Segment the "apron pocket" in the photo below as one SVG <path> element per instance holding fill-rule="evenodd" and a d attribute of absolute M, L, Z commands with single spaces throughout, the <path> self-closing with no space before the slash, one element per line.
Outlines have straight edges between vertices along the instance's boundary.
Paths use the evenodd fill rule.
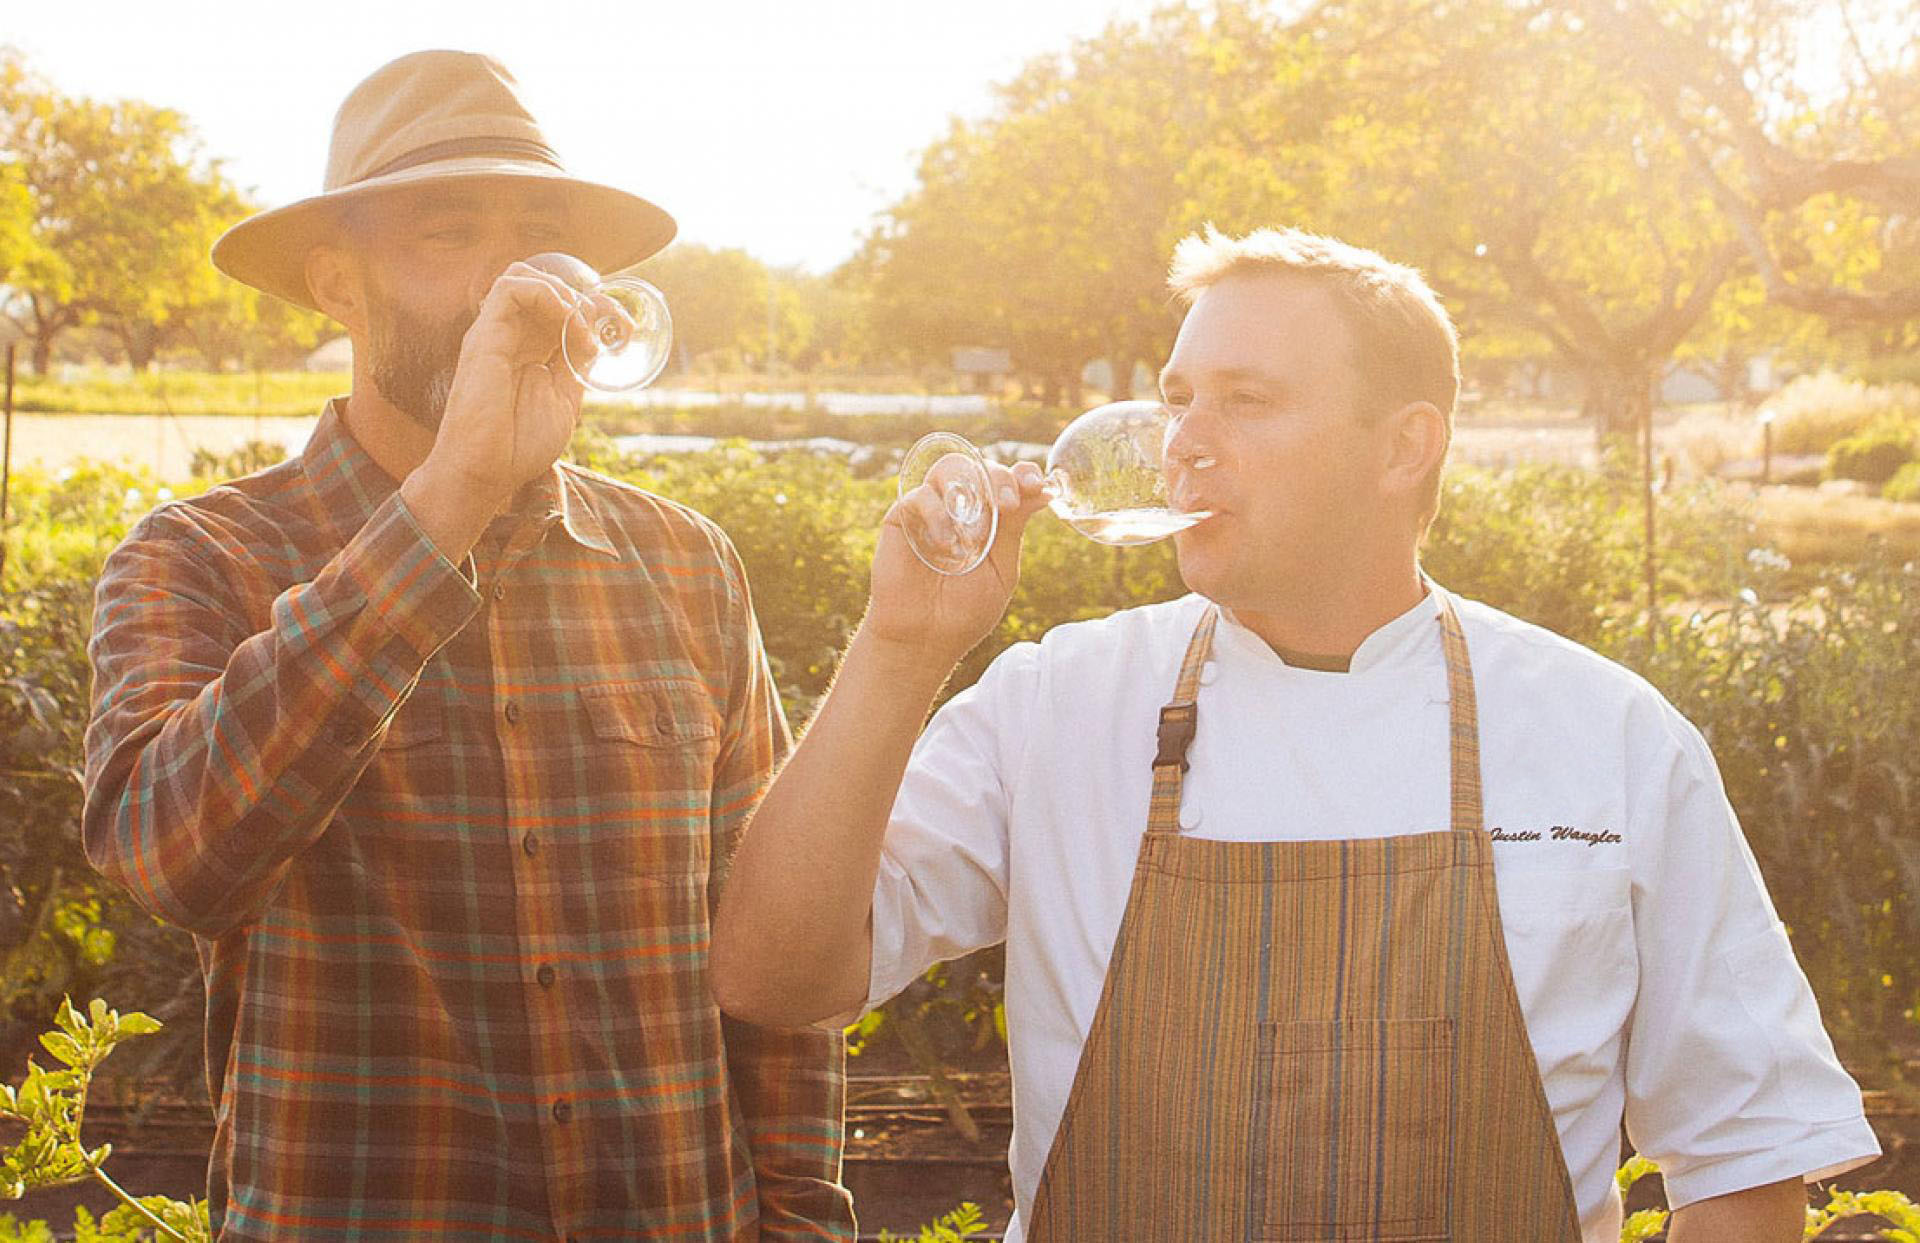
<path fill-rule="evenodd" d="M 1444 1243 L 1449 1239 L 1450 1161 L 1454 1111 L 1453 1024 L 1449 1018 L 1415 1020 L 1265 1023 L 1260 1026 L 1253 1107 L 1252 1166 L 1255 1237 L 1266 1243 L 1327 1243 L 1362 1239 L 1390 1243 Z"/>

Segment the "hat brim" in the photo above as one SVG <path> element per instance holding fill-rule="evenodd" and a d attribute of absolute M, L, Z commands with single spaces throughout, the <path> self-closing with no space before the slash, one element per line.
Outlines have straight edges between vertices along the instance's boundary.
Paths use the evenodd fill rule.
<path fill-rule="evenodd" d="M 633 266 L 668 245 L 678 229 L 672 217 L 651 202 L 621 190 L 573 178 L 559 170 L 533 162 L 485 157 L 439 161 L 361 182 L 248 217 L 228 229 L 214 244 L 210 258 L 220 271 L 257 289 L 309 310 L 319 310 L 304 276 L 307 256 L 314 246 L 334 239 L 341 207 L 411 185 L 464 180 L 510 179 L 535 181 L 562 189 L 569 205 L 568 228 L 570 239 L 565 249 L 605 275 Z"/>

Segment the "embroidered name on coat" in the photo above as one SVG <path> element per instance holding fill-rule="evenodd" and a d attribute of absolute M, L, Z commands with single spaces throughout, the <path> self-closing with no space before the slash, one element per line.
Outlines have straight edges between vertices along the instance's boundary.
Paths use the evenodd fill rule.
<path fill-rule="evenodd" d="M 1493 842 L 1539 842 L 1544 840 L 1584 842 L 1588 847 L 1621 843 L 1623 839 L 1620 833 L 1610 830 L 1589 830 L 1560 825 L 1555 825 L 1546 830 L 1510 830 L 1496 825 L 1489 831 Z"/>

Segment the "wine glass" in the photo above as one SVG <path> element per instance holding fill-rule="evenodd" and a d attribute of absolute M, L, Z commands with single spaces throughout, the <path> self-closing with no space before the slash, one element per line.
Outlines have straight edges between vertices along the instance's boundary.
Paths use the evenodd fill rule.
<path fill-rule="evenodd" d="M 1162 402 L 1137 400 L 1110 403 L 1085 412 L 1070 423 L 1055 440 L 1047 456 L 1043 486 L 1053 512 L 1090 539 L 1117 547 L 1156 542 L 1212 516 L 1209 510 L 1176 510 L 1169 501 L 1162 454 L 1171 416 Z M 899 476 L 899 493 L 904 499 L 922 486 L 930 489 L 925 505 L 905 507 L 903 528 L 910 547 L 928 567 L 945 574 L 964 574 L 983 561 L 998 529 L 984 456 L 956 433 L 936 432 L 922 438 L 907 452 Z"/>
<path fill-rule="evenodd" d="M 581 293 L 561 337 L 561 354 L 572 373 L 586 386 L 600 392 L 623 392 L 643 387 L 656 379 L 668 360 L 672 341 L 672 320 L 664 295 L 650 283 L 636 277 L 601 278 L 590 266 L 572 256 L 551 251 L 525 260 L 530 265 L 559 277 Z"/>

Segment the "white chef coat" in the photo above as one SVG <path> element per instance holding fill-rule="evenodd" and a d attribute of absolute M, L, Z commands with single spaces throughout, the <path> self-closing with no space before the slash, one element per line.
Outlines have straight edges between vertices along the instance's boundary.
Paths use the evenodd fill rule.
<path fill-rule="evenodd" d="M 1569 1170 L 1587 1243 L 1617 1241 L 1622 1210 L 1614 1179 L 1622 1114 L 1636 1149 L 1661 1164 L 1672 1207 L 1793 1176 L 1829 1177 L 1879 1154 L 1856 1085 L 1839 1063 L 1701 736 L 1646 681 L 1579 646 L 1486 606 L 1454 597 L 1470 653 L 1478 701 L 1484 793 L 1504 935 L 1521 1005 Z M 1006 940 L 1006 1025 L 1015 1103 L 1011 1164 L 1018 1214 L 1030 1208 L 1098 1002 L 1147 817 L 1158 718 L 1206 600 L 1193 596 L 1054 629 L 1041 643 L 1015 645 L 934 717 L 915 749 L 889 824 L 875 893 L 869 1007 L 883 1003 L 935 962 Z M 1449 715 L 1435 592 L 1362 643 L 1345 674 L 1289 667 L 1258 637 L 1224 615 L 1198 691 L 1198 730 L 1184 784 L 1180 824 L 1190 835 L 1231 841 L 1372 838 L 1449 828 Z"/>

